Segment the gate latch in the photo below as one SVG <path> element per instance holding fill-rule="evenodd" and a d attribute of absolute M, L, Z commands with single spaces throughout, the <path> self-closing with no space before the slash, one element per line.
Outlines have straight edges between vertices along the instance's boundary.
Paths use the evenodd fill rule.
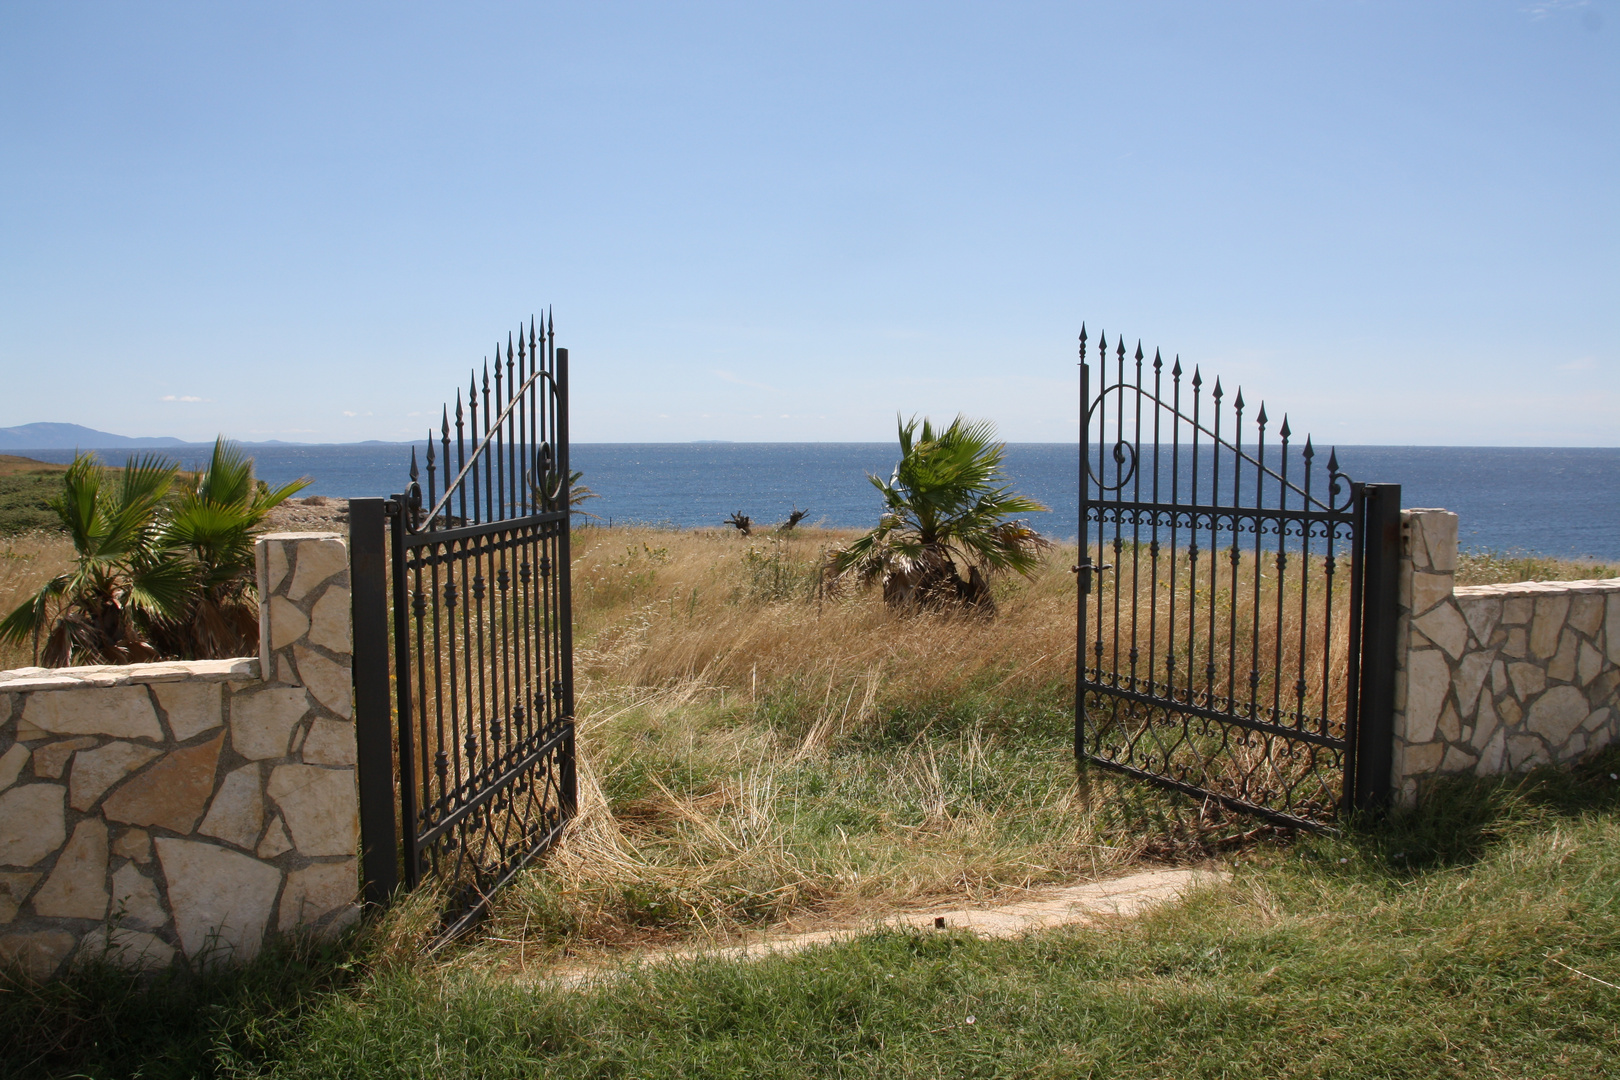
<path fill-rule="evenodd" d="M 1079 591 L 1082 595 L 1089 594 L 1091 590 L 1093 571 L 1099 574 L 1113 568 L 1111 564 L 1093 564 L 1087 556 L 1078 565 L 1071 567 L 1071 572 L 1078 575 Z"/>

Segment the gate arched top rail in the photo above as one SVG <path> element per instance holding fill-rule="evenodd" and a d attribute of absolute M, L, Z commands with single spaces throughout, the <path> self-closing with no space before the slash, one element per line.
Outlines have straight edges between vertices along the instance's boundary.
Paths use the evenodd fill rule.
<path fill-rule="evenodd" d="M 1251 413 L 1240 389 L 1229 398 L 1219 379 L 1209 389 L 1198 367 L 1187 380 L 1178 356 L 1172 363 L 1100 334 L 1094 361 L 1085 329 L 1080 332 L 1079 484 L 1076 630 L 1075 753 L 1083 768 L 1094 764 L 1293 827 L 1326 828 L 1341 809 L 1373 806 L 1389 775 L 1399 552 L 1399 486 L 1350 482 L 1333 449 L 1327 457 L 1325 484 L 1309 437 L 1298 447 L 1286 415 L 1274 431 L 1264 403 Z"/>
<path fill-rule="evenodd" d="M 1218 377 L 1209 396 L 1215 413 L 1212 423 L 1202 418 L 1204 379 L 1196 365 L 1189 381 L 1193 394 L 1192 415 L 1182 411 L 1181 395 L 1183 370 L 1178 355 L 1171 366 L 1172 398 L 1167 402 L 1163 395 L 1163 360 L 1157 349 L 1151 363 L 1153 386 L 1143 386 L 1145 354 L 1139 341 L 1134 354 L 1135 382 L 1125 380 L 1127 353 L 1122 334 L 1116 337 L 1116 380 L 1108 383 L 1108 344 L 1105 333 L 1099 333 L 1096 356 L 1103 383 L 1085 406 L 1087 427 L 1100 418 L 1095 449 L 1116 464 L 1113 480 L 1099 474 L 1087 454 L 1084 480 L 1089 480 L 1102 493 L 1120 493 L 1140 477 L 1143 428 L 1142 403 L 1152 403 L 1152 446 L 1157 454 L 1164 414 L 1171 416 L 1174 436 L 1189 432 L 1193 437 L 1187 448 L 1196 453 L 1207 450 L 1216 456 L 1214 481 L 1219 479 L 1220 453 L 1227 452 L 1234 466 L 1254 469 L 1256 507 L 1264 494 L 1259 482 L 1268 479 L 1276 485 L 1276 494 L 1297 496 L 1303 510 L 1335 515 L 1350 514 L 1353 484 L 1349 475 L 1340 469 L 1335 448 L 1329 450 L 1326 494 L 1312 492 L 1312 475 L 1317 452 L 1308 434 L 1300 455 L 1306 468 L 1302 486 L 1287 477 L 1292 433 L 1286 413 L 1278 429 L 1281 471 L 1265 463 L 1267 417 L 1263 401 L 1254 418 L 1258 456 L 1242 447 L 1242 427 L 1245 404 L 1240 387 L 1233 402 L 1233 424 L 1237 431 L 1235 442 L 1221 432 L 1225 392 Z M 1088 332 L 1083 324 L 1079 339 L 1080 363 L 1087 361 Z M 1107 443 L 1108 403 L 1114 400 L 1114 442 Z M 1133 439 L 1125 438 L 1126 423 L 1134 423 Z M 1231 505 L 1236 506 L 1242 490 L 1235 486 Z M 1199 444 L 1198 435 L 1206 436 L 1207 443 Z M 1234 468 L 1233 482 L 1241 480 Z M 1173 453 L 1183 448 L 1176 442 Z"/>
<path fill-rule="evenodd" d="M 443 458 L 434 453 L 435 432 L 429 429 L 426 454 L 429 510 L 424 514 L 419 467 L 413 445 L 406 497 L 409 511 L 405 519 L 410 532 L 433 532 L 452 525 L 454 501 L 460 496 L 461 523 L 503 519 L 519 512 L 533 513 L 550 511 L 567 487 L 567 477 L 556 467 L 564 457 L 554 445 L 557 438 L 556 416 L 562 393 L 544 353 L 554 349 L 554 323 L 550 312 L 542 325 L 532 318 L 526 339 L 521 327 L 506 345 L 506 375 L 503 383 L 500 346 L 496 345 L 494 400 L 492 407 L 489 363 L 485 361 L 482 383 L 484 433 L 479 438 L 479 382 L 476 370 L 469 379 L 466 412 L 458 389 L 454 422 L 457 471 L 440 496 L 434 479 L 441 460 L 445 474 L 451 467 L 451 417 L 446 405 L 439 434 Z M 469 426 L 476 441 L 470 455 L 466 453 L 465 432 Z M 481 506 L 478 468 L 482 463 L 486 475 Z M 544 384 L 545 397 L 537 401 L 535 389 Z M 472 491 L 471 519 L 467 511 L 469 485 Z M 491 473 L 492 458 L 500 475 Z"/>

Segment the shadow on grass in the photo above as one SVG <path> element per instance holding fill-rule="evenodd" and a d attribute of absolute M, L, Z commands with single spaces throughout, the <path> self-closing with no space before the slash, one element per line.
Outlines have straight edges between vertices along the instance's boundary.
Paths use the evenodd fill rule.
<path fill-rule="evenodd" d="M 1619 744 L 1596 753 L 1573 767 L 1543 766 L 1522 774 L 1484 777 L 1462 775 L 1439 778 L 1423 791 L 1415 807 L 1392 810 L 1378 819 L 1349 822 L 1340 837 L 1310 845 L 1317 857 L 1332 855 L 1347 847 L 1360 857 L 1360 865 L 1400 876 L 1477 862 L 1493 845 L 1543 829 L 1558 819 L 1620 810 L 1620 748 Z"/>
<path fill-rule="evenodd" d="M 43 985 L 0 971 L 0 1078 L 58 1077 L 137 1078 L 157 1080 L 249 1072 L 276 1058 L 288 1039 L 295 1036 L 302 1015 L 321 999 L 348 986 L 358 968 L 351 936 L 334 944 L 284 938 L 270 942 L 255 960 L 246 966 L 177 964 L 164 972 L 142 976 L 105 963 L 79 964 L 58 980 Z"/>

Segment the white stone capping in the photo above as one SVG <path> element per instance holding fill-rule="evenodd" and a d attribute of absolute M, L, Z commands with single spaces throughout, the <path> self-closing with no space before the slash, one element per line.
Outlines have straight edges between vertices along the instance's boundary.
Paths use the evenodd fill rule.
<path fill-rule="evenodd" d="M 1413 804 L 1424 778 L 1449 773 L 1497 774 L 1544 764 L 1569 764 L 1620 738 L 1620 580 L 1536 582 L 1456 587 L 1457 516 L 1443 509 L 1403 509 L 1392 786 L 1398 803 Z"/>
<path fill-rule="evenodd" d="M 352 662 L 347 544 L 337 533 L 280 533 L 257 539 L 262 645 L 260 657 L 0 672 L 0 965 L 17 965 L 36 978 L 47 978 L 81 959 L 105 958 L 146 968 L 162 967 L 178 956 L 198 964 L 250 958 L 270 932 L 334 933 L 358 916 L 358 820 L 350 671 Z"/>
<path fill-rule="evenodd" d="M 110 687 L 179 682 L 217 682 L 258 680 L 261 670 L 260 660 L 253 658 L 234 658 L 220 660 L 170 661 L 120 666 L 104 665 L 60 668 L 29 667 L 0 671 L 0 693 L 72 689 L 88 687 Z"/>
<path fill-rule="evenodd" d="M 1459 601 L 1471 598 L 1489 597 L 1542 596 L 1563 596 L 1581 594 L 1603 594 L 1620 593 L 1620 579 L 1581 580 L 1546 582 L 1526 582 L 1456 587 L 1454 594 Z"/>

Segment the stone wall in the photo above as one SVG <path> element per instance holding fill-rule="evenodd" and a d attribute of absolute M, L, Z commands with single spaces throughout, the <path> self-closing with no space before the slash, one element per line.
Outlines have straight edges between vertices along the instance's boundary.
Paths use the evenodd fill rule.
<path fill-rule="evenodd" d="M 1515 771 L 1541 763 L 1571 763 L 1620 735 L 1620 580 L 1521 583 L 1456 588 L 1457 516 L 1442 509 L 1403 510 L 1403 555 L 1401 569 L 1401 619 L 1397 634 L 1397 675 L 1393 787 L 1398 801 L 1411 805 L 1423 776 L 1466 771 L 1482 775 Z"/>
<path fill-rule="evenodd" d="M 260 658 L 0 672 L 0 960 L 47 978 L 76 957 L 100 956 L 147 967 L 168 965 L 177 955 L 204 961 L 252 957 L 268 933 L 305 928 L 328 933 L 356 916 L 358 829 L 350 667 L 352 652 L 347 554 L 343 539 L 332 533 L 269 534 L 258 541 L 262 641 Z"/>

